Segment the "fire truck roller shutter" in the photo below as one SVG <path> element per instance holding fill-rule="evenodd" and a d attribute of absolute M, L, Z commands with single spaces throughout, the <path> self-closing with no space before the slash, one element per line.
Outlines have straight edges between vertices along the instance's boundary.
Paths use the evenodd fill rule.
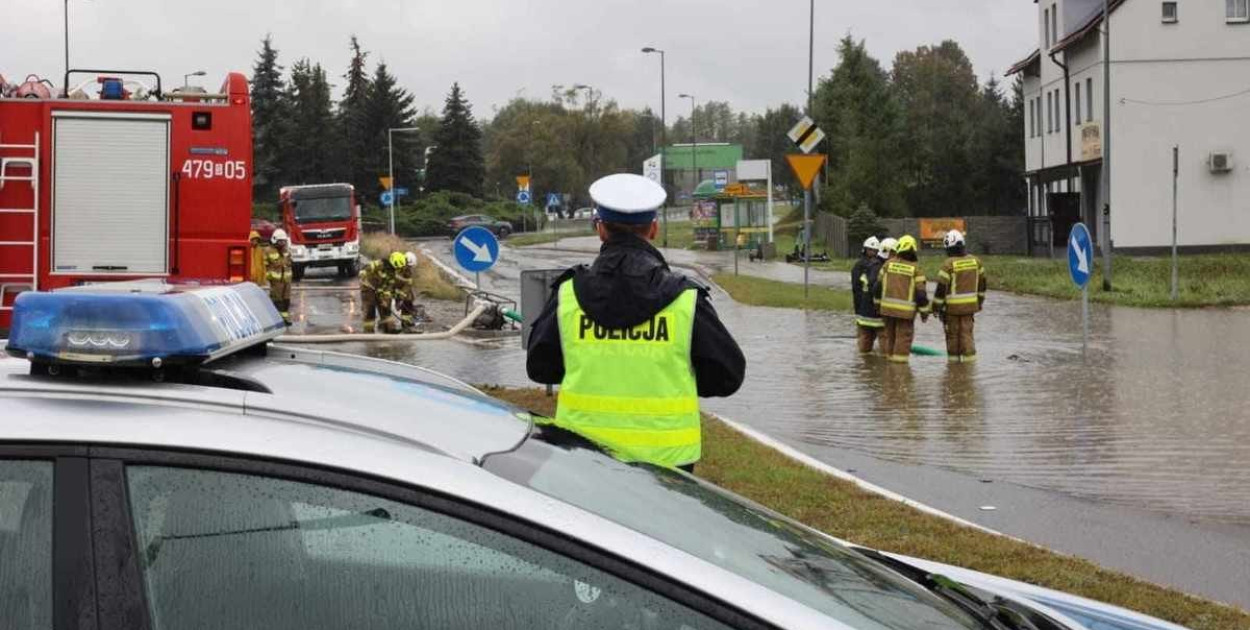
<path fill-rule="evenodd" d="M 94 275 L 160 275 L 168 273 L 170 202 L 170 117 L 166 114 L 108 114 L 62 111 L 54 113 L 52 269 L 53 274 Z"/>

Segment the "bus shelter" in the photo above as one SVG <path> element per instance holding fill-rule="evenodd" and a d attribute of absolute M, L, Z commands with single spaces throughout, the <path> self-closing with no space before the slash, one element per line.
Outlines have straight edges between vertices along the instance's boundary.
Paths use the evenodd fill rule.
<path fill-rule="evenodd" d="M 709 180 L 700 185 L 695 194 L 691 217 L 695 241 L 710 250 L 730 249 L 736 246 L 743 249 L 756 249 L 768 242 L 768 199 L 766 191 L 753 189 L 743 183 L 731 184 L 720 191 Z"/>

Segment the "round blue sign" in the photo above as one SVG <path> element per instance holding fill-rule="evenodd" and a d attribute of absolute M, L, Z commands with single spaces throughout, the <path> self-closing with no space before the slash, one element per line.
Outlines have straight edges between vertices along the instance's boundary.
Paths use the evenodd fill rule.
<path fill-rule="evenodd" d="M 527 190 L 522 190 L 518 192 L 516 199 L 518 203 L 523 204 L 529 204 L 531 201 L 531 193 Z"/>
<path fill-rule="evenodd" d="M 489 230 L 480 226 L 474 226 L 463 229 L 456 237 L 453 242 L 453 249 L 457 263 L 467 271 L 475 273 L 489 269 L 498 261 L 500 248 L 499 243 L 494 234 Z"/>
<path fill-rule="evenodd" d="M 389 190 L 381 192 L 380 199 L 381 204 L 388 206 L 393 204 L 394 198 L 394 193 Z"/>
<path fill-rule="evenodd" d="M 1092 274 L 1094 258 L 1094 250 L 1091 235 L 1084 223 L 1076 223 L 1072 228 L 1068 240 L 1068 258 L 1071 278 L 1078 288 L 1084 288 L 1088 283 Z"/>

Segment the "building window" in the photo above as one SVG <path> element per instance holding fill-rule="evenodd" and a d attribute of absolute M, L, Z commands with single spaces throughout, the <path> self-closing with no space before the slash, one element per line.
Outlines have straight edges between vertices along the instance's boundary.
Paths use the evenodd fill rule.
<path fill-rule="evenodd" d="M 1162 3 L 1162 23 L 1178 23 L 1178 3 L 1174 1 L 1166 1 Z"/>
<path fill-rule="evenodd" d="M 1046 133 L 1050 134 L 1050 93 L 1046 93 Z"/>
<path fill-rule="evenodd" d="M 1086 119 L 1093 122 L 1093 105 L 1094 99 L 1093 95 L 1092 78 L 1086 78 L 1087 111 Z"/>
<path fill-rule="evenodd" d="M 1228 22 L 1250 22 L 1250 0 L 1226 0 L 1226 17 Z"/>
<path fill-rule="evenodd" d="M 1051 31 L 1054 42 L 1057 43 L 1060 37 L 1057 27 L 1057 5 L 1052 4 L 1050 18 L 1051 16 Z"/>
<path fill-rule="evenodd" d="M 1045 31 L 1044 38 L 1045 48 L 1049 49 L 1051 45 L 1051 37 L 1049 13 L 1050 9 L 1044 9 L 1043 19 L 1044 31 Z M 1231 0 L 1230 1 L 1230 8 L 1231 6 Z"/>
<path fill-rule="evenodd" d="M 1082 122 L 1081 93 L 1081 85 L 1079 81 L 1077 81 L 1074 88 L 1075 96 L 1075 124 L 1079 126 Z"/>

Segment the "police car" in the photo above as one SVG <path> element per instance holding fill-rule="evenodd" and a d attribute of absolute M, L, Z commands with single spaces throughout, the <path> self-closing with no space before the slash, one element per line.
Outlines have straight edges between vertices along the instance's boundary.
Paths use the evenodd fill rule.
<path fill-rule="evenodd" d="M 928 629 L 1172 629 L 1170 624 L 1080 598 L 947 566 L 880 553 L 831 538 L 680 472 L 618 462 L 588 442 L 442 375 L 412 366 L 272 344 L 283 323 L 262 291 L 252 285 L 196 286 L 143 282 L 20 295 L 0 374 L 0 628 L 116 630 L 415 628 L 699 629 L 732 628 Z"/>

